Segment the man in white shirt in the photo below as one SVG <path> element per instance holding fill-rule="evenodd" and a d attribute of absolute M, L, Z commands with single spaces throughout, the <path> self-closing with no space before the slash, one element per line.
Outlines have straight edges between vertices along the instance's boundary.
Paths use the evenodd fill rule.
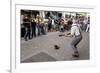
<path fill-rule="evenodd" d="M 79 57 L 79 53 L 77 49 L 77 46 L 82 39 L 81 30 L 80 32 L 80 27 L 78 25 L 78 21 L 76 20 L 74 21 L 73 22 L 73 23 L 71 27 L 71 34 L 69 35 L 64 35 L 67 37 L 74 37 L 71 43 L 71 46 L 74 51 L 74 54 L 71 55 L 74 57 Z"/>

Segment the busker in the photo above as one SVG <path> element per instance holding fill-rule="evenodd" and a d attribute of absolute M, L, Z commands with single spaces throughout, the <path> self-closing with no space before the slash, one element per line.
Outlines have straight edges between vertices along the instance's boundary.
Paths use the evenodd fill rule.
<path fill-rule="evenodd" d="M 74 20 L 72 25 L 70 25 L 71 29 L 71 33 L 69 34 L 68 32 L 67 35 L 65 34 L 66 37 L 73 37 L 73 39 L 71 43 L 71 46 L 74 52 L 72 55 L 74 57 L 79 57 L 79 53 L 77 47 L 77 46 L 80 42 L 82 39 L 82 35 L 80 29 L 80 27 L 78 25 L 78 20 Z"/>

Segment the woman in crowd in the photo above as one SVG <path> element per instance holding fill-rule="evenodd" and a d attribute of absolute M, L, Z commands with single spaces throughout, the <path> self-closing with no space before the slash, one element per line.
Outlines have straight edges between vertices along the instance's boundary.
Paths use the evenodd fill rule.
<path fill-rule="evenodd" d="M 38 14 L 36 17 L 36 23 L 38 31 L 38 36 L 42 35 L 41 34 L 41 21 L 42 21 L 40 16 Z"/>

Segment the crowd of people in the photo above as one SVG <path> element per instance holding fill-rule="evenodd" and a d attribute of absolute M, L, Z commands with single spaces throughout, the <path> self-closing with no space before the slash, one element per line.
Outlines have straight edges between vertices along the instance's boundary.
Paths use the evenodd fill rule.
<path fill-rule="evenodd" d="M 59 32 L 69 31 L 70 30 L 70 26 L 68 25 L 73 24 L 73 22 L 77 20 L 78 23 L 77 23 L 83 31 L 88 32 L 90 27 L 90 17 L 82 16 L 72 16 L 70 15 L 64 18 L 62 17 L 58 19 L 53 19 L 52 17 L 48 17 L 47 19 L 44 18 L 38 14 L 35 16 L 36 15 L 21 14 L 21 38 L 24 38 L 26 42 L 27 41 L 29 41 L 27 40 L 34 38 L 32 37 L 37 37 L 42 35 L 46 35 L 48 32 L 61 31 Z"/>
<path fill-rule="evenodd" d="M 36 19 L 34 15 L 31 16 L 31 17 L 26 14 L 25 15 L 21 15 L 21 37 L 23 37 L 27 42 L 28 39 L 32 39 L 34 37 L 42 35 L 45 35 L 46 33 L 44 30 L 44 23 L 42 17 L 41 19 L 39 15 L 36 16 Z M 35 32 L 37 32 L 36 29 L 38 30 L 38 33 Z"/>

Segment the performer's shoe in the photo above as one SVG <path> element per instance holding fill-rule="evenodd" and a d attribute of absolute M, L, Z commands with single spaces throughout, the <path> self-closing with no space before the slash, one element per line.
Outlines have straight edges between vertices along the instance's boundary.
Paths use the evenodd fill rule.
<path fill-rule="evenodd" d="M 78 51 L 75 51 L 74 54 L 71 55 L 74 57 L 79 57 L 79 55 Z"/>

